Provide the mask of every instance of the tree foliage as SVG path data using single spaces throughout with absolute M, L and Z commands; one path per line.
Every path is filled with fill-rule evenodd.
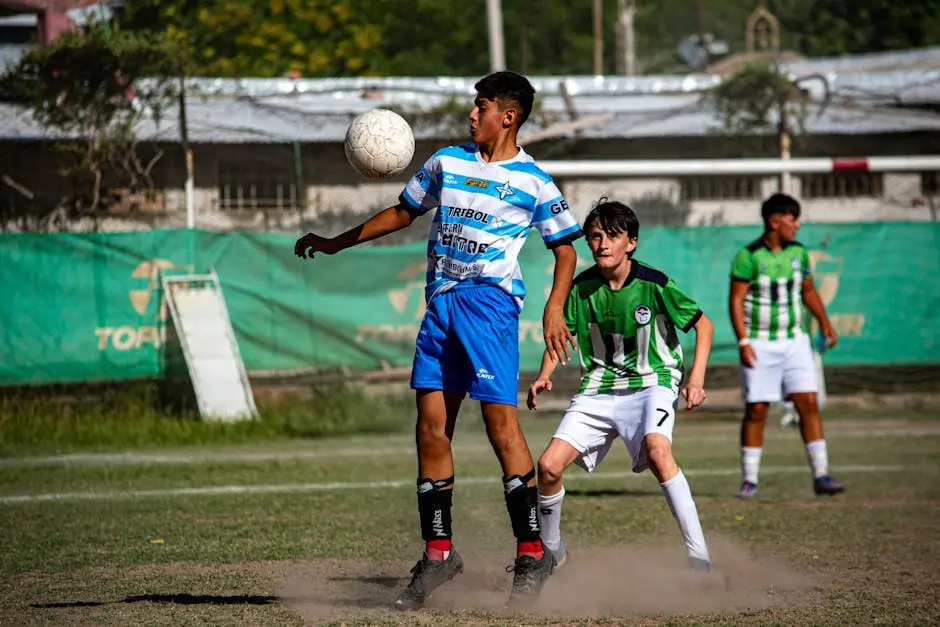
M 766 4 L 780 20 L 782 28 L 793 36 L 794 49 L 808 56 L 830 56 L 899 50 L 940 44 L 940 2 L 932 0 L 774 0 Z
M 296 73 L 307 76 L 369 75 L 380 68 L 381 52 L 378 47 L 381 32 L 357 6 L 358 2 L 351 0 L 142 0 L 127 4 L 122 20 L 124 28 L 161 33 L 187 50 L 193 61 L 193 71 L 196 75 L 228 77 L 273 77 Z
M 173 77 L 178 75 L 178 56 L 172 46 L 150 35 L 112 30 L 102 24 L 90 24 L 81 32 L 67 32 L 48 46 L 33 49 L 0 76 L 0 100 L 11 102 L 28 111 L 36 122 L 60 137 L 55 146 L 63 154 L 62 173 L 73 181 L 77 191 L 68 208 L 73 215 L 96 215 L 102 205 L 102 196 L 108 184 L 126 185 L 133 189 L 152 185 L 149 174 L 154 163 L 141 163 L 134 129 L 145 116 L 159 118 L 174 98 Z M 38 211 L 48 213 L 53 207 L 43 207 Z
M 718 116 L 722 121 L 726 131 L 745 134 L 776 129 L 782 113 L 786 119 L 793 120 L 802 128 L 807 112 L 806 100 L 801 89 L 790 77 L 780 71 L 779 67 L 771 58 L 749 64 L 724 80 L 712 90 L 710 97 Z
M 126 28 L 162 33 L 190 49 L 198 75 L 273 77 L 295 72 L 308 77 L 359 76 L 477 76 L 489 71 L 489 59 L 486 14 L 483 1 L 457 2 L 427 0 L 140 0 L 127 4 L 121 21 Z M 812 56 L 900 49 L 940 43 L 940 2 L 925 0 L 766 0 L 765 4 L 781 21 L 781 47 Z M 535 75 L 588 74 L 593 72 L 592 3 L 588 0 L 540 3 L 536 11 L 531 0 L 502 0 L 507 67 Z M 638 68 L 644 72 L 689 72 L 677 55 L 679 40 L 705 32 L 729 43 L 732 53 L 744 51 L 745 22 L 756 6 L 756 0 L 645 0 L 638 2 L 635 24 Z M 604 71 L 610 74 L 616 66 L 617 1 L 603 2 Z

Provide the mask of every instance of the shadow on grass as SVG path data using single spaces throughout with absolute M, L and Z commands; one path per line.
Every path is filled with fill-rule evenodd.
M 663 492 L 644 491 L 627 489 L 566 489 L 565 496 L 587 497 L 592 498 L 608 496 L 643 497 L 652 497 L 663 498 Z
M 598 489 L 594 490 L 586 489 L 566 489 L 566 496 L 571 496 L 593 498 L 609 496 L 626 497 L 638 497 L 645 498 L 652 497 L 660 499 L 664 498 L 663 491 L 648 491 L 625 489 Z M 703 497 L 716 498 L 731 497 L 738 498 L 732 493 L 724 493 L 702 492 L 694 491 L 692 497 Z
M 386 588 L 396 588 L 403 584 L 403 579 L 399 577 L 385 576 L 367 576 L 357 577 L 330 577 L 329 581 L 346 582 L 353 582 L 371 584 L 377 585 Z
M 145 602 L 187 605 L 251 605 L 260 606 L 273 604 L 279 602 L 279 598 L 275 596 L 249 595 L 195 595 L 182 593 L 184 594 L 150 594 L 131 596 L 119 601 L 82 601 L 39 604 L 34 604 L 30 607 L 41 609 L 92 607 L 121 603 L 128 604 Z

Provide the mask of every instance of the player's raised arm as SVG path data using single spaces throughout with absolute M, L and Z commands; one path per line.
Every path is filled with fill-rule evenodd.
M 298 239 L 295 245 L 295 255 L 302 258 L 312 258 L 315 253 L 333 254 L 350 247 L 382 237 L 407 227 L 419 216 L 439 206 L 441 186 L 440 177 L 441 168 L 437 152 L 418 169 L 405 186 L 396 205 L 387 208 L 371 217 L 363 223 L 333 238 L 326 238 L 313 233 L 309 233 Z
M 298 239 L 295 245 L 295 254 L 302 258 L 312 258 L 315 253 L 335 254 L 347 248 L 375 239 L 379 238 L 407 227 L 414 221 L 418 214 L 414 208 L 403 201 L 396 205 L 388 208 L 371 217 L 363 223 L 333 238 L 325 238 L 313 233 L 309 233 Z

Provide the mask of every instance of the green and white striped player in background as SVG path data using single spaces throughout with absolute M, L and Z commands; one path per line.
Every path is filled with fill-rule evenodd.
M 837 337 L 814 285 L 807 249 L 796 241 L 801 207 L 797 200 L 785 194 L 774 194 L 763 203 L 761 210 L 764 226 L 764 235 L 737 253 L 732 265 L 729 309 L 733 328 L 739 344 L 741 375 L 746 405 L 741 435 L 742 484 L 738 496 L 747 499 L 756 495 L 765 424 L 771 404 L 789 397 L 800 417 L 800 429 L 814 477 L 814 491 L 818 494 L 835 494 L 846 490 L 843 485 L 828 474 L 828 459 L 817 397 L 818 379 L 809 337 L 803 329 L 803 304 L 817 320 L 828 348 L 835 346 Z
M 600 463 L 618 437 L 625 441 L 635 473 L 650 469 L 659 482 L 684 539 L 690 566 L 695 570 L 710 571 L 711 562 L 689 484 L 673 457 L 671 443 L 683 373 L 683 355 L 677 332 L 696 331 L 694 361 L 682 391 L 688 411 L 705 402 L 704 377 L 714 331 L 712 323 L 666 274 L 630 259 L 637 245 L 639 223 L 635 214 L 627 205 L 602 198 L 586 218 L 583 228 L 596 264 L 575 278 L 565 304 L 564 319 L 577 341 L 582 373 L 581 385 L 538 464 L 538 496 L 543 545 L 554 553 L 559 567 L 566 561 L 567 551 L 561 538 L 560 520 L 564 490 L 561 475 L 574 462 L 591 473 Z M 550 378 L 557 365 L 546 351 L 537 380 L 529 388 L 528 407 L 535 410 L 537 394 L 552 388 Z

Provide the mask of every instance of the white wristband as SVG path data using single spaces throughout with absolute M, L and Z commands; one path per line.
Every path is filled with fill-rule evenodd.
M 747 346 L 750 345 L 750 339 L 745 337 L 745 338 L 740 339 L 738 342 L 739 347 Z

